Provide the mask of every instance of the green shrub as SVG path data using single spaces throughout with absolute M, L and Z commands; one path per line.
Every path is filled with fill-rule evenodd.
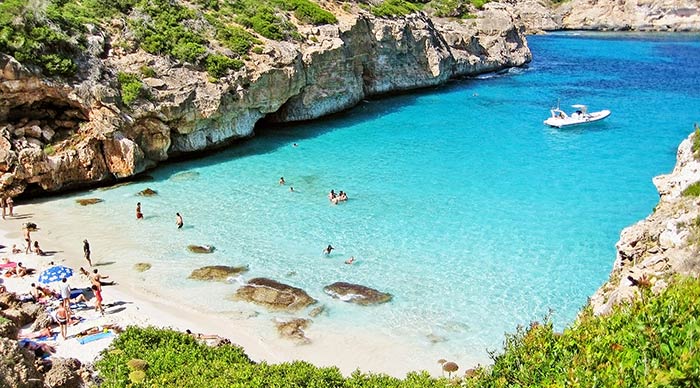
M 683 190 L 682 195 L 685 196 L 697 197 L 700 196 L 700 181 L 694 183 L 690 185 L 685 189 Z
M 257 46 L 255 47 L 253 47 L 252 52 L 256 54 L 262 54 L 263 52 L 263 47 Z
M 700 128 L 696 123 L 693 138 L 693 143 L 691 149 L 695 159 L 700 159 Z
M 216 37 L 222 42 L 224 46 L 230 49 L 239 55 L 244 55 L 256 44 L 261 42 L 250 33 L 243 28 L 232 26 L 223 26 L 223 25 L 217 28 Z
M 49 144 L 49 145 L 44 146 L 43 150 L 44 152 L 47 156 L 51 156 L 55 154 L 56 152 L 55 148 L 54 146 Z
M 207 71 L 210 76 L 216 79 L 223 77 L 227 73 L 229 69 L 237 70 L 243 67 L 244 63 L 242 61 L 230 58 L 226 56 L 218 54 L 210 54 L 205 60 L 205 67 Z
M 420 7 L 416 4 L 409 2 L 405 0 L 386 0 L 377 6 L 371 7 L 372 14 L 378 17 L 389 17 L 402 16 L 410 14 L 419 11 Z
M 262 362 L 257 364 L 252 362 L 239 347 L 231 345 L 209 347 L 200 343 L 192 337 L 183 333 L 165 329 L 129 327 L 115 339 L 110 347 L 101 353 L 101 357 L 96 363 L 96 367 L 103 381 L 102 387 L 125 387 L 133 383 L 139 386 L 158 387 L 312 387 L 320 388 L 330 387 L 361 388 L 365 387 L 446 388 L 447 380 L 431 378 L 426 372 L 418 373 L 409 373 L 404 380 L 380 374 L 363 374 L 357 371 L 347 378 L 343 377 L 338 368 L 332 367 L 320 368 L 303 361 L 296 361 L 273 365 Z M 134 358 L 138 358 L 147 363 L 148 367 L 141 376 L 134 376 L 127 363 Z M 136 377 L 144 377 L 139 383 Z
M 119 72 L 118 77 L 118 81 L 119 83 L 122 101 L 125 105 L 129 106 L 137 99 L 144 96 L 142 90 L 143 84 L 136 74 Z
M 574 386 L 587 387 L 694 387 L 700 374 L 700 303 L 700 281 L 688 278 L 673 281 L 667 290 L 657 297 L 652 297 L 649 288 L 640 290 L 645 297 L 629 305 L 616 306 L 608 317 L 594 317 L 590 308 L 585 308 L 576 322 L 562 333 L 554 332 L 551 323 L 546 320 L 544 324 L 533 324 L 528 329 L 520 328 L 515 334 L 506 336 L 503 354 L 492 354 L 494 365 L 489 368 L 480 368 L 474 373 L 474 377 L 464 380 L 465 387 L 556 387 Z
M 151 78 L 156 76 L 156 73 L 154 69 L 149 66 L 145 65 L 142 65 L 139 70 L 144 77 Z

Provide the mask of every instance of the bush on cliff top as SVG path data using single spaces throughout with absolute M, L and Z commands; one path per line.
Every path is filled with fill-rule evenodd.
M 417 4 L 404 0 L 386 0 L 376 6 L 372 6 L 370 10 L 372 14 L 378 17 L 391 17 L 408 15 L 415 12 L 420 11 L 422 4 Z
M 507 335 L 503 354 L 492 354 L 495 364 L 491 367 L 477 369 L 472 378 L 467 378 L 463 385 L 467 387 L 561 387 L 569 386 L 592 387 L 689 387 L 697 385 L 700 374 L 700 303 L 700 281 L 690 278 L 673 282 L 669 288 L 658 297 L 653 297 L 648 289 L 641 290 L 645 297 L 631 304 L 616 307 L 608 317 L 594 317 L 590 308 L 586 308 L 574 325 L 560 334 L 553 331 L 551 322 L 531 325 L 528 329 L 520 328 L 514 335 Z
M 367 387 L 444 388 L 447 384 L 446 380 L 432 378 L 426 373 L 411 373 L 403 380 L 379 374 L 363 374 L 358 371 L 346 379 L 336 367 L 320 368 L 301 361 L 272 365 L 265 363 L 254 363 L 248 358 L 240 347 L 229 345 L 210 347 L 197 342 L 193 337 L 180 332 L 164 329 L 129 327 L 115 339 L 110 348 L 104 351 L 101 359 L 97 361 L 96 366 L 103 381 L 103 387 L 260 387 L 337 387 L 358 388 Z M 144 372 L 143 380 L 136 382 L 131 381 L 129 363 L 134 357 L 143 360 L 147 366 Z

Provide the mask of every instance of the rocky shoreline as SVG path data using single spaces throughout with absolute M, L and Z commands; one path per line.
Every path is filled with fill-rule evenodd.
M 251 53 L 246 67 L 215 82 L 204 72 L 140 50 L 129 52 L 109 44 L 109 39 L 116 39 L 121 30 L 115 30 L 111 38 L 98 30 L 88 37 L 88 57 L 75 80 L 50 79 L 37 75 L 8 55 L 0 54 L 0 191 L 12 196 L 59 192 L 132 177 L 170 158 L 221 147 L 254 134 L 254 126 L 263 119 L 269 122 L 288 122 L 313 119 L 348 109 L 367 97 L 443 84 L 453 77 L 474 75 L 526 64 L 531 58 L 522 26 L 503 6 L 493 3 L 480 12 L 478 18 L 465 21 L 432 19 L 421 13 L 392 19 L 377 18 L 366 12 L 339 16 L 338 25 L 300 26 L 300 33 L 307 38 L 301 43 L 267 40 L 261 53 Z M 130 106 L 123 105 L 115 77 L 118 72 L 138 73 L 145 65 L 154 73 L 142 81 L 150 98 L 140 98 Z
M 657 176 L 653 181 L 660 195 L 660 199 L 652 214 L 645 219 L 623 230 L 620 239 L 616 245 L 617 251 L 616 258 L 609 280 L 589 300 L 595 314 L 606 314 L 611 311 L 612 306 L 639 297 L 639 288 L 648 287 L 656 294 L 665 289 L 670 279 L 677 274 L 700 277 L 700 259 L 698 255 L 698 243 L 700 239 L 700 201 L 697 196 L 683 195 L 684 190 L 700 181 L 700 161 L 693 148 L 696 137 L 700 136 L 697 132 L 692 134 L 681 143 L 678 149 L 676 166 L 670 174 Z

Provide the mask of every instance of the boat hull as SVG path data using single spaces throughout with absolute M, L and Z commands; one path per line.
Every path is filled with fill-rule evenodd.
M 544 124 L 554 127 L 559 128 L 578 125 L 590 123 L 602 120 L 606 118 L 611 114 L 611 110 L 601 110 L 603 111 L 593 112 L 581 117 L 567 117 L 565 118 L 551 117 L 544 121 Z

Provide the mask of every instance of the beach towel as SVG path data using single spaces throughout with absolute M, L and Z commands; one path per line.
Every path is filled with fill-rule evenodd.
M 50 336 L 44 336 L 33 339 L 36 341 L 55 341 L 57 337 L 58 334 L 57 333 Z
M 77 297 L 82 294 L 84 290 L 82 289 L 77 289 L 73 288 L 75 289 L 71 289 L 70 299 Z
M 78 338 L 78 341 L 80 344 L 84 344 L 98 340 L 114 336 L 114 334 L 111 330 L 106 332 L 102 332 Z
M 90 308 L 85 302 L 79 302 L 75 303 L 71 303 L 70 305 L 70 309 L 73 310 L 84 310 Z
M 10 262 L 6 263 L 0 264 L 0 268 L 12 268 L 16 267 L 16 263 L 14 262 Z

